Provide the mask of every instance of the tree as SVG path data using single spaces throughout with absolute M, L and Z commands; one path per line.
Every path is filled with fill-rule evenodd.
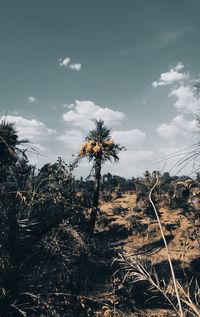
M 25 151 L 19 148 L 20 145 L 29 142 L 26 140 L 19 140 L 15 126 L 15 124 L 2 119 L 0 122 L 0 241 L 1 247 L 5 253 L 5 258 L 9 258 L 7 267 L 11 266 L 13 268 L 17 267 L 21 252 L 19 234 L 19 225 L 18 218 L 22 211 L 19 206 L 17 192 L 24 189 L 27 180 L 30 175 L 31 169 L 26 158 Z M 1 264 L 0 267 L 0 272 L 2 267 L 6 265 Z M 13 286 L 15 283 L 13 280 Z M 16 278 L 17 280 L 17 273 Z
M 79 158 L 87 157 L 89 161 L 93 161 L 93 165 L 95 186 L 93 196 L 92 208 L 90 218 L 90 233 L 93 234 L 95 226 L 99 204 L 100 183 L 101 179 L 101 172 L 102 164 L 107 161 L 111 161 L 114 160 L 115 162 L 119 161 L 118 153 L 125 148 L 115 143 L 111 138 L 111 130 L 105 126 L 103 120 L 98 120 L 94 119 L 93 121 L 95 125 L 95 129 L 89 131 L 89 132 L 85 139 L 86 141 L 82 146 L 79 154 Z
M 147 184 L 145 184 L 147 187 L 149 191 L 151 184 L 151 174 L 147 169 L 144 174 L 145 179 L 145 183 Z
M 15 126 L 16 125 L 12 122 L 8 122 L 4 119 L 0 121 L 0 154 L 1 152 L 0 159 L 0 168 L 1 172 L 6 168 L 16 163 L 19 157 L 19 153 L 23 157 L 25 157 L 25 150 L 20 149 L 19 146 L 29 142 L 27 141 L 29 140 L 19 140 Z

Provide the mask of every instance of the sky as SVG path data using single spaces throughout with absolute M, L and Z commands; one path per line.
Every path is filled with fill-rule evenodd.
M 46 162 L 55 162 L 58 157 L 62 157 L 68 163 L 73 159 L 72 154 L 76 155 L 88 131 L 93 128 L 92 118 L 103 119 L 106 125 L 111 128 L 114 141 L 123 144 L 127 149 L 120 154 L 120 161 L 116 164 L 106 163 L 102 171 L 126 177 L 139 176 L 146 170 L 172 170 L 174 174 L 179 173 L 178 167 L 173 168 L 175 161 L 166 159 L 167 155 L 183 149 L 197 141 L 196 120 L 200 107 L 200 99 L 194 91 L 194 82 L 199 79 L 200 69 L 199 57 L 200 53 L 200 0 L 128 0 L 124 1 L 120 0 L 20 0 L 16 1 L 0 0 L 0 117 L 16 123 L 17 130 L 20 138 L 29 138 L 40 155 L 29 152 L 29 160 L 39 168 Z M 91 166 L 84 159 L 75 173 L 79 176 L 87 176 Z M 181 173 L 187 173 L 184 169 Z

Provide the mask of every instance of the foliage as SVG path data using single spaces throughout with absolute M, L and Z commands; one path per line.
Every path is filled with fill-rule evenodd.
M 87 247 L 85 234 L 87 225 L 82 209 L 78 202 L 78 198 L 74 190 L 74 179 L 71 172 L 71 166 L 67 166 L 60 157 L 56 163 L 44 165 L 36 176 L 34 167 L 29 164 L 24 152 L 17 148 L 25 141 L 19 140 L 13 123 L 2 122 L 1 127 L 1 140 L 0 145 L 1 153 L 0 170 L 1 174 L 0 183 L 0 289 L 0 316 L 16 317 L 21 316 L 38 316 L 42 314 L 54 317 L 62 314 L 63 310 L 69 310 L 69 316 L 85 315 L 84 311 L 81 307 L 79 300 L 70 295 L 70 292 L 77 292 L 71 284 L 73 279 L 79 280 L 80 276 L 75 277 L 75 269 L 79 262 L 84 260 L 89 252 Z M 57 305 L 58 291 L 69 292 L 69 295 L 59 295 L 60 305 Z
M 146 284 L 145 291 L 148 296 L 147 301 L 152 301 L 161 296 L 162 300 L 167 302 L 172 309 L 176 312 L 177 316 L 181 316 L 178 310 L 177 306 L 177 302 L 176 293 L 173 285 L 170 281 L 166 282 L 164 278 L 160 277 L 155 268 L 155 265 L 151 261 L 151 260 L 141 256 L 135 256 L 133 255 L 129 256 L 125 254 L 119 254 L 119 255 L 114 262 L 118 263 L 119 269 L 115 273 L 115 275 L 119 274 L 119 271 L 122 275 L 122 283 L 126 288 L 127 286 L 130 290 L 136 285 Z M 188 316 L 187 313 L 191 314 L 191 316 L 198 317 L 200 313 L 199 307 L 200 297 L 200 289 L 197 281 L 195 281 L 192 279 L 188 285 L 182 286 L 178 280 L 176 280 L 176 285 L 179 290 L 181 303 L 184 309 L 184 313 L 183 316 Z M 193 287 L 194 297 L 195 298 L 191 298 L 191 290 Z
M 113 158 L 115 162 L 119 160 L 118 154 L 124 147 L 120 146 L 119 144 L 115 144 L 113 140 L 111 138 L 111 130 L 104 125 L 104 121 L 100 120 L 94 120 L 95 125 L 95 129 L 89 131 L 88 135 L 86 138 L 86 143 L 83 144 L 81 148 L 80 153 L 79 155 L 82 157 L 86 156 L 89 160 L 90 161 L 96 159 L 101 158 L 102 163 L 108 160 L 111 161 Z
M 119 145 L 120 144 L 115 144 L 111 137 L 111 130 L 105 126 L 103 120 L 93 120 L 95 125 L 95 129 L 91 130 L 86 137 L 86 143 L 83 144 L 78 155 L 78 159 L 85 157 L 87 157 L 89 161 L 93 161 L 93 165 L 95 184 L 93 199 L 92 209 L 90 219 L 90 233 L 93 234 L 95 226 L 98 208 L 99 202 L 100 185 L 101 177 L 101 172 L 102 164 L 107 161 L 112 161 L 112 159 L 117 162 L 119 160 L 118 153 L 125 148 Z
M 0 169 L 2 169 L 4 165 L 5 166 L 9 166 L 13 164 L 15 164 L 18 159 L 20 154 L 25 157 L 25 150 L 21 150 L 19 146 L 28 143 L 28 140 L 19 140 L 15 127 L 14 123 L 10 122 L 7 122 L 4 118 L 0 123 L 0 154 L 1 152 L 0 159 Z
M 107 161 L 118 161 L 118 154 L 124 148 L 118 144 L 115 144 L 111 137 L 111 132 L 101 120 L 95 122 L 96 128 L 89 132 L 77 158 L 74 163 L 68 165 L 60 158 L 53 164 L 47 163 L 38 171 L 30 164 L 26 155 L 26 149 L 22 151 L 21 146 L 26 144 L 26 140 L 19 139 L 13 123 L 1 122 L 0 127 L 0 149 L 1 153 L 0 162 L 0 310 L 0 317 L 33 317 L 44 316 L 53 317 L 68 316 L 93 317 L 97 304 L 92 296 L 87 298 L 85 294 L 89 285 L 95 294 L 92 278 L 103 277 L 102 269 L 106 271 L 106 281 L 111 277 L 112 273 L 110 265 L 111 258 L 119 248 L 114 250 L 114 240 L 118 241 L 117 246 L 121 243 L 120 238 L 123 234 L 127 237 L 132 232 L 146 236 L 148 224 L 142 222 L 144 217 L 151 218 L 148 214 L 148 195 L 154 180 L 155 173 L 145 172 L 144 177 L 126 179 L 122 177 L 108 173 L 101 178 L 101 166 Z M 178 197 L 179 186 L 188 186 L 189 195 L 184 202 L 188 216 L 195 224 L 199 218 L 199 212 L 196 203 L 192 204 L 193 194 L 198 195 L 199 179 L 199 174 L 194 182 L 191 178 L 172 176 L 167 173 L 159 176 L 160 181 L 152 196 L 157 205 L 165 197 L 176 207 L 180 207 L 182 197 Z M 97 225 L 107 228 L 103 232 L 99 232 L 95 235 L 95 239 L 90 239 L 88 234 L 91 230 L 91 217 L 89 225 L 87 216 L 90 209 L 98 211 L 99 198 L 109 202 L 116 199 L 116 192 L 123 198 L 126 191 L 137 196 L 135 209 L 133 210 L 134 218 L 125 208 L 116 206 L 112 211 L 116 223 L 110 224 L 110 218 L 103 212 Z M 131 285 L 138 282 L 132 277 L 141 278 L 137 274 L 142 273 L 142 282 L 154 283 L 154 291 L 160 287 L 161 293 L 167 291 L 167 295 L 176 309 L 176 300 L 173 294 L 169 294 L 168 284 L 160 280 L 150 265 L 145 266 L 145 270 L 139 260 L 129 260 L 124 256 L 120 260 L 120 265 L 124 263 L 121 268 L 126 271 L 124 280 L 131 281 Z M 78 180 L 73 177 L 73 170 L 84 157 L 93 162 L 94 179 Z M 192 298 L 188 297 L 188 289 L 184 287 L 177 281 L 182 303 L 195 317 L 195 310 L 199 303 L 199 291 L 198 284 L 194 285 L 196 297 Z M 105 303 L 99 304 L 104 315 L 108 314 L 123 315 L 118 309 L 127 305 L 122 295 L 119 308 L 114 301 L 110 304 L 108 298 Z M 124 225 L 124 220 L 120 225 L 116 222 L 118 217 L 124 218 L 129 217 L 130 228 Z M 187 231 L 199 244 L 198 229 L 196 225 L 195 230 Z M 141 221 L 137 222 L 136 209 L 144 211 L 137 216 Z M 115 289 L 115 295 L 120 290 Z

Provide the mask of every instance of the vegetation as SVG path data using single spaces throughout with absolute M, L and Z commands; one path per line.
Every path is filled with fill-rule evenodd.
M 200 178 L 198 173 L 195 179 L 185 176 L 171 176 L 168 172 L 162 173 L 145 171 L 144 177 L 127 179 L 109 173 L 102 175 L 102 165 L 107 161 L 119 161 L 118 153 L 124 148 L 112 140 L 110 130 L 100 121 L 94 121 L 95 129 L 90 131 L 81 149 L 75 164 L 68 165 L 60 158 L 53 164 L 46 163 L 37 173 L 34 166 L 30 165 L 26 153 L 26 148 L 20 147 L 27 144 L 27 140 L 19 139 L 13 123 L 1 122 L 0 127 L 0 278 L 0 317 L 61 317 L 124 316 L 129 317 L 200 316 L 200 291 L 199 287 L 200 271 L 200 210 Z M 73 169 L 84 156 L 93 163 L 94 179 L 74 179 Z
M 93 161 L 94 177 L 95 181 L 95 185 L 93 197 L 93 201 L 91 214 L 90 219 L 90 232 L 93 234 L 95 226 L 98 209 L 99 202 L 99 198 L 101 175 L 101 168 L 103 163 L 107 161 L 111 161 L 113 158 L 116 162 L 119 160 L 118 153 L 124 148 L 118 144 L 115 144 L 111 137 L 111 130 L 105 126 L 103 120 L 93 120 L 95 124 L 95 129 L 91 130 L 86 138 L 86 142 L 82 145 L 79 156 L 81 157 L 87 157 L 89 161 Z

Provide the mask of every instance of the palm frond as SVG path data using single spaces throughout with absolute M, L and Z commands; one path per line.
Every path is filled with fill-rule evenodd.
M 85 137 L 86 142 L 83 146 L 84 150 L 81 150 L 80 154 L 79 155 L 80 159 L 84 157 L 88 158 L 89 162 L 93 160 L 100 159 L 102 163 L 113 160 L 116 162 L 120 161 L 119 160 L 119 155 L 118 157 L 119 152 L 125 149 L 124 147 L 119 144 L 114 143 L 112 139 L 111 138 L 111 129 L 109 129 L 106 125 L 105 127 L 104 121 L 100 119 L 101 120 L 92 119 L 95 125 L 94 129 L 89 131 L 88 135 Z M 94 150 L 96 144 L 97 148 L 95 149 Z
M 111 130 L 104 125 L 104 121 L 100 119 L 101 120 L 92 119 L 92 121 L 95 125 L 95 129 L 89 131 L 88 136 L 86 136 L 86 140 L 89 141 L 89 140 L 93 140 L 97 142 L 102 142 L 108 140 L 111 136 Z

